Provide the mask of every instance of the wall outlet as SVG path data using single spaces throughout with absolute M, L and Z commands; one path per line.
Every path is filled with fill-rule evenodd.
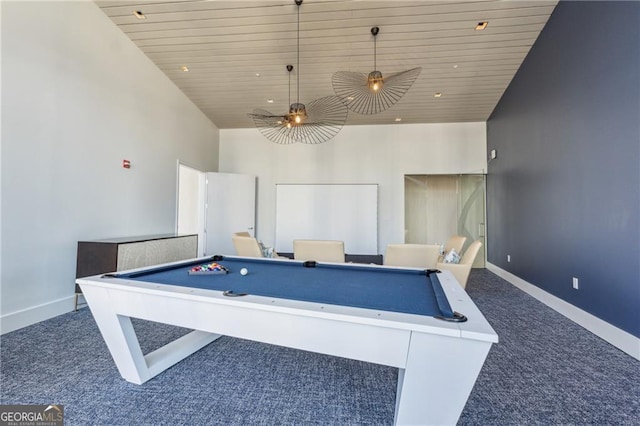
M 574 277 L 573 276 L 572 281 L 573 289 L 579 289 L 579 282 L 578 278 Z
M 507 255 L 507 262 L 510 262 L 511 260 L 510 255 Z

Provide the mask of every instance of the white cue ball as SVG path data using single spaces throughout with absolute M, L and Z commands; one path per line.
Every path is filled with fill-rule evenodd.
M 243 275 L 243 276 L 248 274 L 248 270 L 247 268 L 243 268 L 240 270 L 240 274 Z

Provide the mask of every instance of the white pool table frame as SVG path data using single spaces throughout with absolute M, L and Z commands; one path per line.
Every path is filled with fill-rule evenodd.
M 224 335 L 395 367 L 399 369 L 395 414 L 395 425 L 433 424 L 455 424 L 460 416 L 492 344 L 498 342 L 498 336 L 472 301 L 450 272 L 442 271 L 439 278 L 452 308 L 468 317 L 468 322 L 452 323 L 425 316 L 256 296 L 226 297 L 219 291 L 207 290 L 96 276 L 77 279 L 93 315 L 120 373 L 125 380 L 137 384 L 143 383 L 205 346 Z M 193 329 L 190 333 L 146 355 L 142 352 L 130 319 L 137 318 Z M 297 262 L 274 258 L 273 262 Z

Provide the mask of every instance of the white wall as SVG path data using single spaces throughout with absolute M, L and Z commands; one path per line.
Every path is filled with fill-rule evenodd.
M 275 184 L 283 183 L 379 183 L 378 241 L 380 253 L 384 253 L 387 244 L 404 242 L 404 174 L 439 174 L 484 173 L 487 167 L 486 156 L 486 136 L 485 123 L 453 123 L 448 124 L 416 124 L 369 126 L 347 126 L 332 140 L 320 145 L 278 145 L 269 141 L 256 129 L 224 129 L 220 131 L 220 153 L 219 168 L 221 172 L 255 174 L 258 178 L 257 237 L 269 245 L 273 245 L 275 234 Z
M 2 262 L 2 229 L 4 228 L 2 216 L 2 189 L 3 185 L 2 176 L 2 145 L 3 147 L 2 137 L 3 133 L 1 111 L 3 111 L 2 96 L 0 96 L 0 308 L 1 310 L 2 296 L 1 286 L 2 280 Z M 0 49 L 0 95 L 3 93 L 2 88 L 2 82 L 3 78 L 1 78 L 2 70 L 2 60 L 1 47 Z M 2 45 L 2 19 L 1 21 L 2 13 L 2 3 L 0 0 L 0 48 Z M 1 332 L 1 324 L 2 326 L 1 313 L 0 315 L 0 334 Z
M 73 307 L 77 240 L 174 232 L 176 224 L 176 176 L 178 159 L 202 170 L 217 171 L 219 130 L 143 54 L 91 1 L 77 2 L 2 2 L 2 104 L 1 203 L 2 207 L 0 309 L 3 332 L 68 311 Z M 131 161 L 131 170 L 121 168 L 123 158 Z

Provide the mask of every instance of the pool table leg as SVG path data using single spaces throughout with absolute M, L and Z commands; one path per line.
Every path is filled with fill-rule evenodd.
M 129 316 L 118 314 L 111 306 L 108 289 L 87 286 L 83 291 L 95 320 L 122 377 L 129 382 L 136 384 L 142 384 L 163 371 L 220 337 L 219 334 L 205 332 L 197 330 L 183 336 L 146 355 L 143 354 Z
M 491 346 L 491 342 L 413 332 L 411 338 L 407 360 L 406 368 L 399 371 L 396 399 L 395 425 L 433 424 L 444 425 L 455 425 L 466 403 Z

